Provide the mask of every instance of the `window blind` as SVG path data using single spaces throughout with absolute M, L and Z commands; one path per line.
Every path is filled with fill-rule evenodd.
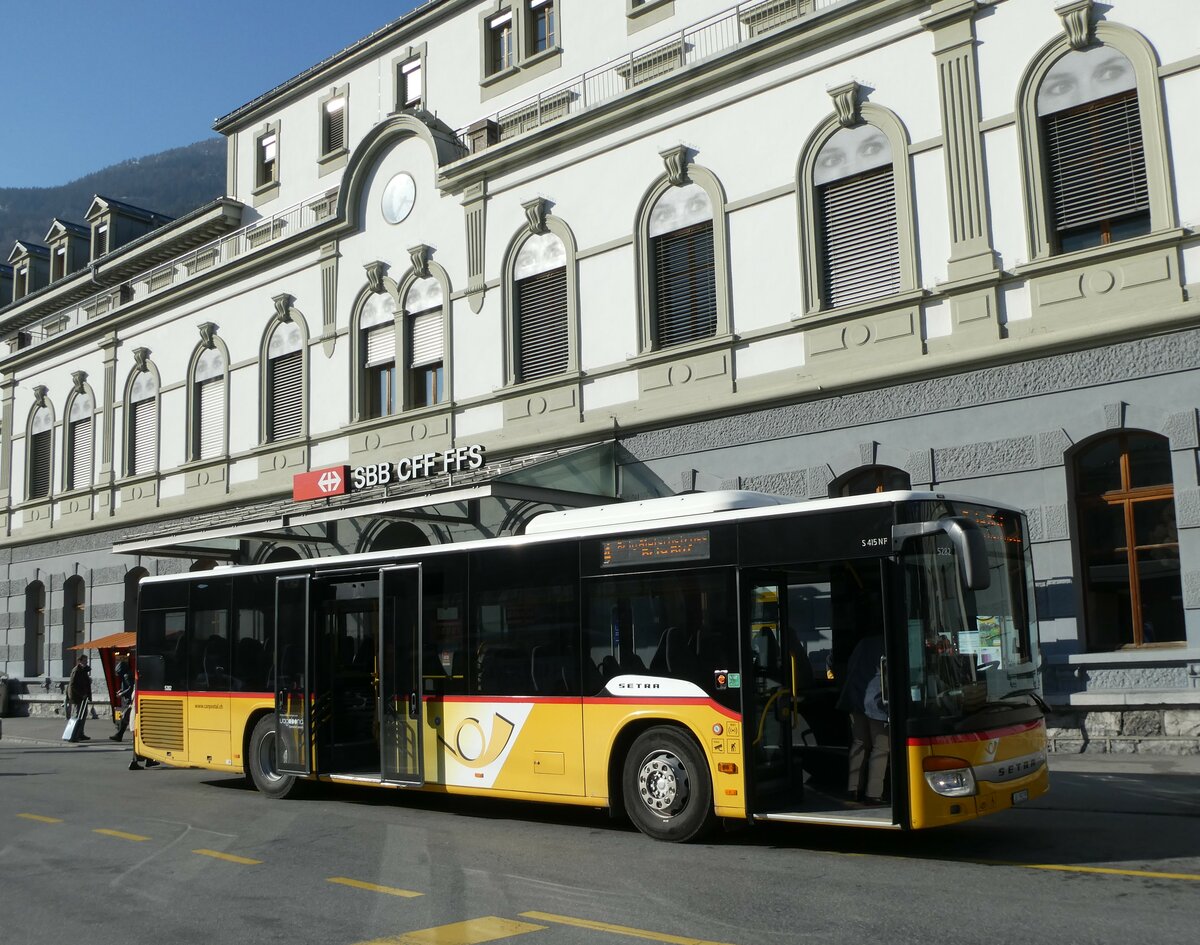
M 205 459 L 221 456 L 224 451 L 225 384 L 223 378 L 206 381 L 199 385 L 198 396 L 198 433 L 197 438 L 198 458 Z
M 411 316 L 410 325 L 410 341 L 411 367 L 417 367 L 437 363 L 443 361 L 443 347 L 442 312 L 440 308 Z
M 713 233 L 713 223 L 709 220 L 652 238 L 651 252 L 653 271 L 655 340 L 658 347 L 662 348 L 715 336 L 717 320 Z
M 300 436 L 302 431 L 303 401 L 302 352 L 296 351 L 271 359 L 270 364 L 271 398 L 271 428 L 269 432 L 270 439 L 277 440 Z
M 567 370 L 569 358 L 569 339 L 566 268 L 557 268 L 516 282 L 517 310 L 517 380 L 529 381 L 562 373 Z
M 364 366 L 368 368 L 395 362 L 395 332 L 394 323 L 389 323 L 367 330 L 365 340 L 366 357 Z
M 49 495 L 51 475 L 51 462 L 52 430 L 48 429 L 43 431 L 32 434 L 30 448 L 30 479 L 28 493 L 31 499 L 43 498 Z
M 152 397 L 134 403 L 132 407 L 132 419 L 130 433 L 132 442 L 130 451 L 131 465 L 129 472 L 134 475 L 148 473 L 154 470 L 155 451 L 155 442 L 156 400 Z
M 85 487 L 91 483 L 93 426 L 91 417 L 70 422 L 69 430 L 70 466 L 68 488 L 73 489 Z
M 897 292 L 900 287 L 900 258 L 893 171 L 890 166 L 863 174 L 834 181 L 821 187 L 819 199 L 819 221 L 822 237 L 823 281 L 825 304 L 831 307 L 845 305 L 880 297 Z
M 1132 91 L 1046 116 L 1044 121 L 1052 205 L 1056 230 L 1060 231 L 1148 211 L 1149 201 L 1137 93 Z

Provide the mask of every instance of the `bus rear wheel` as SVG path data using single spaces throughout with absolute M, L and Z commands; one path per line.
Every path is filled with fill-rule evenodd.
M 700 838 L 714 823 L 712 784 L 705 759 L 693 740 L 677 728 L 663 726 L 649 729 L 636 739 L 625 759 L 622 782 L 625 809 L 638 830 L 655 839 L 676 842 L 685 842 Z
M 280 773 L 277 768 L 276 738 L 277 730 L 277 719 L 273 712 L 259 719 L 251 734 L 247 756 L 247 765 L 252 782 L 258 791 L 269 797 L 276 798 L 285 798 L 296 790 L 299 780 L 294 776 Z

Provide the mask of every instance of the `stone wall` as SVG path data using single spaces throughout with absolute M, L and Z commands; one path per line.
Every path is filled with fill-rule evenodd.
M 1063 753 L 1099 753 L 1165 755 L 1200 755 L 1200 708 L 1146 707 L 1114 710 L 1058 711 L 1047 719 L 1050 751 Z

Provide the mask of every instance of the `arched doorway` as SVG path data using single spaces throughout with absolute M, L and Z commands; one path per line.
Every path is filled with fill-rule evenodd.
M 149 572 L 145 568 L 137 567 L 128 570 L 124 580 L 123 624 L 122 630 L 134 632 L 137 628 L 137 616 L 139 585 L 142 578 L 148 576 Z
M 365 542 L 364 551 L 398 550 L 408 548 L 428 546 L 430 544 L 424 533 L 416 526 L 408 522 L 391 522 L 381 528 Z
M 85 642 L 85 623 L 84 619 L 85 601 L 85 590 L 83 577 L 75 575 L 66 580 L 63 587 L 64 597 L 62 625 L 62 658 L 64 675 L 69 674 L 78 654 L 68 648 Z
M 1169 440 L 1162 436 L 1144 431 L 1124 431 L 1088 442 L 1074 454 L 1072 462 L 1077 541 L 1087 641 L 1094 652 L 1185 641 L 1184 612 Z
M 24 651 L 24 675 L 28 677 L 40 677 L 44 670 L 45 634 L 45 585 L 40 581 L 33 581 L 27 585 L 25 595 L 25 611 L 24 624 L 25 628 Z
M 829 497 L 843 497 L 879 493 L 896 490 L 907 490 L 912 487 L 909 473 L 894 467 L 878 465 L 857 468 L 836 479 L 829 486 Z

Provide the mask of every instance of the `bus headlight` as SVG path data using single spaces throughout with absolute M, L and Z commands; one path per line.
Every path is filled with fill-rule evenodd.
M 976 792 L 976 782 L 972 768 L 965 759 L 940 756 L 933 756 L 923 759 L 922 765 L 927 783 L 936 794 L 949 797 L 973 796 Z

